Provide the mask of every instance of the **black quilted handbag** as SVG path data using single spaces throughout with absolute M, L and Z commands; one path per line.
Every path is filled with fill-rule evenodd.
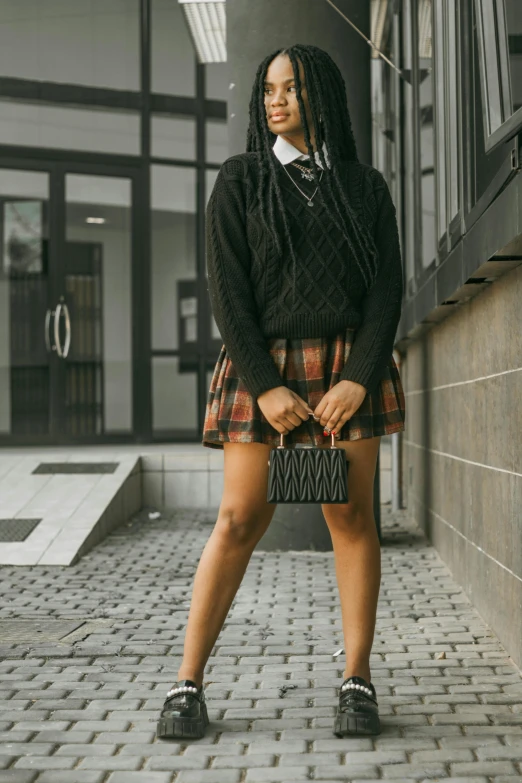
M 309 447 L 299 448 L 284 447 L 284 435 L 280 435 L 280 445 L 270 451 L 267 499 L 268 503 L 348 503 L 348 488 L 347 479 L 349 463 L 344 448 L 335 446 L 335 437 L 332 433 L 332 444 L 330 448 Z

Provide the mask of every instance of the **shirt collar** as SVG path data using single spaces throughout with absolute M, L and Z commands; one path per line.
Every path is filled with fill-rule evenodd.
M 273 146 L 273 151 L 276 156 L 282 165 L 286 165 L 295 160 L 302 160 L 309 159 L 309 155 L 303 153 L 279 134 Z M 326 145 L 323 141 L 323 151 L 326 163 L 329 167 L 329 160 Z M 318 166 L 322 168 L 319 154 L 317 150 L 315 153 L 315 159 Z

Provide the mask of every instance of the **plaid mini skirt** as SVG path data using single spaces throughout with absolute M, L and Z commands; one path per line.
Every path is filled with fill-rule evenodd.
M 204 422 L 202 444 L 210 448 L 223 448 L 223 442 L 258 442 L 276 446 L 280 444 L 280 435 L 269 423 L 254 398 L 238 375 L 223 344 L 220 351 L 210 384 Z M 332 338 L 272 338 L 268 340 L 269 350 L 282 378 L 282 383 L 301 397 L 314 410 L 326 392 L 339 382 L 342 369 L 349 355 L 357 330 L 349 328 Z M 350 441 L 394 433 L 405 429 L 405 398 L 398 368 L 392 355 L 376 391 L 367 394 L 359 408 L 341 429 L 336 439 Z M 299 443 L 318 446 L 331 439 L 323 435 L 323 426 L 311 417 L 284 436 L 285 446 Z

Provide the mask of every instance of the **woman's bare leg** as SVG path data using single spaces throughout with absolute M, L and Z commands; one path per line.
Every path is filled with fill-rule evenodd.
M 344 678 L 357 675 L 369 682 L 371 678 L 370 657 L 374 636 L 381 577 L 381 560 L 380 545 L 374 517 L 373 502 L 373 487 L 380 437 L 351 441 L 338 441 L 337 445 L 344 447 L 350 464 L 348 472 L 348 492 L 349 502 L 345 504 L 323 504 L 322 509 L 332 538 L 337 579 L 340 596 L 346 659 Z
M 178 672 L 178 679 L 191 679 L 199 687 L 203 681 L 204 669 L 243 577 L 254 548 L 269 526 L 277 505 L 267 503 L 268 465 L 270 446 L 258 443 L 228 443 L 224 443 L 224 489 L 216 524 L 205 546 L 196 572 L 188 621 L 186 629 L 183 659 Z

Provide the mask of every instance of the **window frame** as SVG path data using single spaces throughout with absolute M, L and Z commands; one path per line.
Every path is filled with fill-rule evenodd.
M 484 143 L 486 152 L 491 151 L 507 141 L 517 135 L 522 128 L 522 107 L 512 114 L 511 107 L 507 102 L 511 77 L 505 8 L 504 0 L 474 0 L 474 6 L 477 29 L 480 81 L 482 104 Z M 500 93 L 499 104 L 501 115 L 501 121 L 499 126 L 492 130 L 491 117 L 491 106 L 489 85 L 494 77 Z M 491 8 L 494 15 L 494 30 L 495 52 L 488 51 L 488 45 L 485 37 L 488 29 L 484 21 L 484 2 L 492 3 Z M 491 75 L 491 63 L 497 64 L 495 72 Z M 499 35 L 500 28 L 504 31 L 505 35 Z M 491 30 L 488 37 L 491 38 Z
M 462 237 L 463 195 L 462 167 L 463 163 L 462 134 L 462 90 L 461 86 L 462 70 L 460 38 L 461 32 L 461 5 L 455 0 L 438 0 L 432 7 L 432 18 L 434 45 L 433 49 L 435 84 L 434 92 L 435 138 L 437 167 L 435 172 L 436 186 L 436 222 L 438 241 L 438 251 L 437 266 Z

